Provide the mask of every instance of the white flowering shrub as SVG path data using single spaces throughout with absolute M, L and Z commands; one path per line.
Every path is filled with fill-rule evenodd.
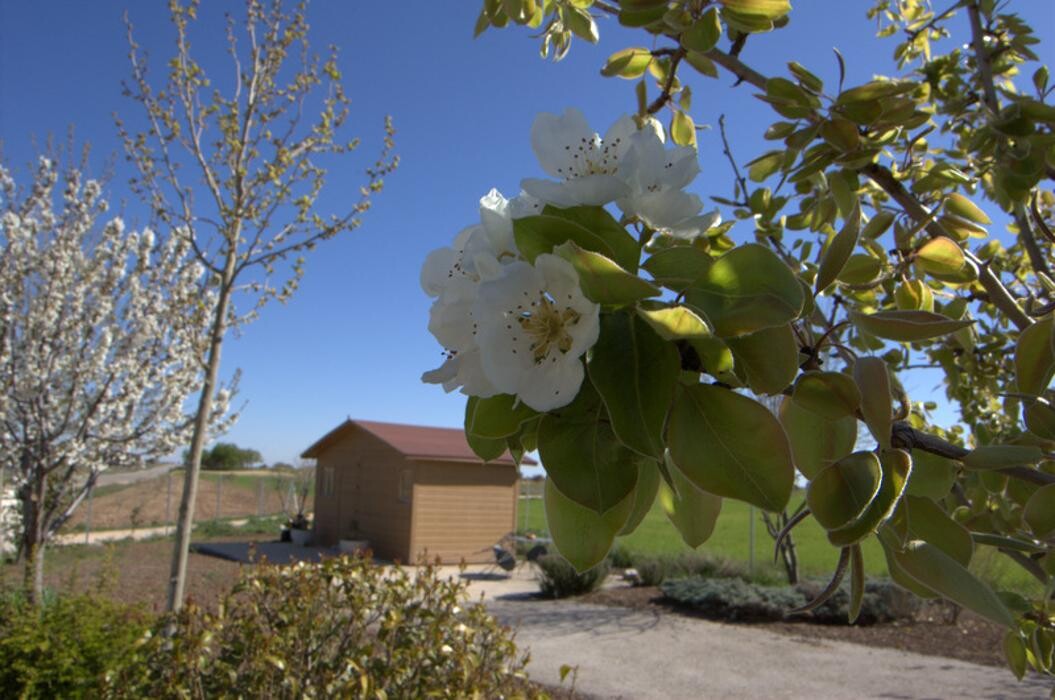
M 170 453 L 185 443 L 190 431 L 184 403 L 200 389 L 204 343 L 203 316 L 213 294 L 206 286 L 202 266 L 190 259 L 188 240 L 177 232 L 162 239 L 149 230 L 128 232 L 120 218 L 101 221 L 107 209 L 98 181 L 86 181 L 72 168 L 63 174 L 52 160 L 40 159 L 30 186 L 22 197 L 9 171 L 0 165 L 0 313 L 0 466 L 13 486 L 20 508 L 19 549 L 27 561 L 27 583 L 40 595 L 44 546 L 80 503 L 101 472 L 109 468 L 132 467 Z M 225 391 L 213 405 L 210 425 L 221 429 L 227 407 Z
M 520 195 L 508 203 L 494 192 L 482 200 L 480 221 L 426 261 L 422 284 L 434 298 L 429 327 L 448 353 L 444 364 L 423 378 L 468 395 L 464 429 L 482 459 L 538 449 L 547 474 L 545 509 L 557 550 L 581 571 L 603 560 L 616 536 L 633 531 L 657 499 L 687 543 L 696 547 L 711 535 L 724 498 L 736 499 L 787 518 L 777 546 L 800 521 L 815 518 L 840 556 L 831 584 L 802 611 L 829 600 L 849 573 L 851 621 L 861 609 L 864 591 L 863 541 L 877 538 L 893 581 L 923 597 L 943 597 L 1006 627 L 1005 651 L 1015 674 L 1055 669 L 1055 344 L 1055 192 L 1055 110 L 1047 67 L 1038 65 L 1033 28 L 1006 3 L 966 0 L 938 13 L 919 0 L 877 0 L 867 12 L 882 37 L 899 37 L 894 56 L 900 74 L 853 85 L 838 51 L 824 77 L 791 59 L 784 75 L 763 75 L 746 60 L 758 33 L 777 43 L 793 9 L 787 0 L 487 0 L 475 32 L 518 24 L 537 30 L 543 56 L 564 57 L 575 37 L 597 43 L 599 16 L 641 33 L 641 44 L 613 52 L 600 74 L 633 82 L 637 109 L 600 136 L 574 110 L 536 118 L 530 141 L 548 178 L 525 178 Z M 732 185 L 711 200 L 732 212 L 725 224 L 687 189 L 698 170 L 693 102 L 703 92 L 736 114 L 738 92 L 707 81 L 728 73 L 779 116 L 762 134 L 769 147 L 741 167 L 718 120 Z M 968 569 L 977 547 L 991 547 L 1035 585 L 996 592 Z M 913 401 L 900 378 L 919 366 L 938 370 L 958 421 L 941 425 L 931 396 Z M 786 513 L 796 478 L 808 484 L 802 508 Z M 1006 236 L 990 231 L 998 211 L 1008 223 Z M 965 41 L 931 44 L 964 28 Z M 857 450 L 859 432 L 876 447 Z

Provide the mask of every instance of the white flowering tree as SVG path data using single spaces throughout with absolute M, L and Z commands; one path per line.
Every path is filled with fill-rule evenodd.
M 804 504 L 787 522 L 777 542 L 807 517 L 817 520 L 840 559 L 830 584 L 802 613 L 831 597 L 849 573 L 851 622 L 859 611 L 864 589 L 863 541 L 879 540 L 893 581 L 925 598 L 943 597 L 1007 628 L 1004 648 L 1015 675 L 1055 670 L 1055 334 L 1054 234 L 1055 118 L 1046 66 L 1033 67 L 1030 80 L 1019 80 L 1038 38 L 1003 2 L 960 0 L 938 13 L 922 0 L 877 1 L 868 13 L 884 37 L 899 36 L 894 56 L 905 74 L 846 86 L 844 59 L 836 52 L 837 80 L 830 84 L 794 60 L 782 76 L 764 76 L 744 61 L 754 35 L 783 28 L 792 9 L 788 0 L 486 0 L 475 31 L 517 23 L 540 30 L 543 56 L 563 57 L 575 36 L 596 43 L 601 16 L 642 32 L 643 42 L 612 53 L 600 73 L 635 82 L 636 110 L 600 135 L 575 111 L 536 117 L 530 142 L 548 179 L 525 179 L 512 201 L 492 192 L 481 200 L 481 220 L 425 260 L 421 285 L 434 299 L 428 327 L 448 352 L 445 363 L 422 378 L 468 395 L 464 427 L 472 448 L 484 459 L 538 449 L 547 473 L 545 512 L 557 550 L 581 571 L 603 560 L 617 535 L 633 532 L 657 499 L 687 544 L 696 547 L 710 537 L 724 499 L 736 499 L 772 513 L 785 511 L 797 478 L 808 483 Z M 685 189 L 697 172 L 691 90 L 681 79 L 687 71 L 748 85 L 780 117 L 763 134 L 773 147 L 742 166 L 719 130 L 731 168 L 731 192 L 710 198 L 734 215 L 725 223 Z M 912 400 L 899 378 L 919 365 L 943 370 L 948 401 L 960 411 L 958 426 L 935 422 L 931 397 Z M 1032 589 L 995 591 L 968 568 L 980 547 L 996 552 L 1033 579 Z M 951 33 L 950 17 L 963 11 L 971 36 L 943 55 L 930 42 Z M 1009 236 L 996 236 L 988 211 L 1005 213 Z M 713 84 L 734 111 L 737 94 Z M 776 415 L 756 399 L 778 397 Z
M 20 505 L 18 552 L 25 560 L 25 587 L 32 600 L 41 599 L 45 546 L 93 487 L 99 474 L 107 468 L 130 467 L 171 453 L 189 437 L 191 425 L 183 404 L 201 388 L 205 344 L 204 319 L 214 293 L 203 288 L 204 268 L 190 256 L 190 240 L 177 234 L 162 242 L 150 231 L 128 232 L 119 218 L 101 222 L 107 207 L 98 181 L 85 181 L 75 168 L 61 174 L 53 160 L 41 159 L 29 187 L 21 194 L 8 170 L 0 166 L 0 465 L 13 485 Z M 208 424 L 216 425 L 226 406 L 212 404 Z
M 341 140 L 349 110 L 333 46 L 324 61 L 310 52 L 304 4 L 286 11 L 279 0 L 246 0 L 242 26 L 229 18 L 227 29 L 228 48 L 235 82 L 227 93 L 221 92 L 192 52 L 190 34 L 200 6 L 196 0 L 187 3 L 171 0 L 169 9 L 176 36 L 176 54 L 167 64 L 167 78 L 159 88 L 151 84 L 144 55 L 128 25 L 132 78 L 125 93 L 143 107 L 146 129 L 138 132 L 119 119 L 126 155 L 139 174 L 130 183 L 161 225 L 178 228 L 188 238 L 193 253 L 210 275 L 217 292 L 208 309 L 209 342 L 206 353 L 204 382 L 199 396 L 179 514 L 167 606 L 173 612 L 182 606 L 195 500 L 211 405 L 218 390 L 221 352 L 228 330 L 253 319 L 264 304 L 273 299 L 284 301 L 295 291 L 303 272 L 303 255 L 328 239 L 359 227 L 373 197 L 383 189 L 383 177 L 397 168 L 391 120 L 386 118 L 381 156 L 366 170 L 364 183 L 332 214 L 324 217 L 316 208 L 333 160 L 357 149 L 359 139 Z M 236 312 L 237 297 L 250 301 L 248 310 Z M 223 67 L 225 80 L 232 68 Z

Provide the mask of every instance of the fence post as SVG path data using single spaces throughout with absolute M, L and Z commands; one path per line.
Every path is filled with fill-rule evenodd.
M 749 506 L 749 562 L 748 566 L 749 572 L 749 576 L 753 576 L 754 562 L 755 526 L 755 522 L 756 516 L 754 506 Z
M 87 499 L 86 521 L 85 526 L 85 545 L 90 544 L 90 538 L 92 514 L 92 505 L 94 488 L 88 490 Z
M 172 528 L 171 507 L 172 485 L 172 470 L 170 469 L 167 473 L 166 500 L 165 503 L 165 520 L 166 532 L 170 533 Z
M 214 519 L 219 519 L 220 517 L 221 506 L 222 486 L 224 475 L 220 474 L 216 481 L 216 505 Z
M 258 478 L 257 499 L 258 503 L 257 514 L 258 517 L 264 517 L 264 481 L 265 477 Z

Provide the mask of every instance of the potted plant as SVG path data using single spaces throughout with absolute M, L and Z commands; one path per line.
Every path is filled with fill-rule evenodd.
M 313 479 L 309 470 L 305 469 L 296 474 L 289 485 L 287 506 L 287 513 L 292 513 L 287 522 L 286 529 L 283 533 L 282 540 L 287 541 L 286 533 L 289 541 L 296 545 L 304 546 L 310 543 L 311 537 L 311 525 L 305 513 L 307 502 Z

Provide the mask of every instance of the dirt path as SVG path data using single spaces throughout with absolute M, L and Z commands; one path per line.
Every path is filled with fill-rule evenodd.
M 735 626 L 667 614 L 564 601 L 538 601 L 498 597 L 487 605 L 501 620 L 518 627 L 517 643 L 530 649 L 532 659 L 528 670 L 534 681 L 560 686 L 559 670 L 562 664 L 578 667 L 576 689 L 588 697 L 640 699 L 739 698 L 883 698 L 1038 699 L 1050 697 L 1051 683 L 1036 679 L 1018 684 L 1009 671 L 944 658 L 838 642 L 790 637 L 743 626 Z

